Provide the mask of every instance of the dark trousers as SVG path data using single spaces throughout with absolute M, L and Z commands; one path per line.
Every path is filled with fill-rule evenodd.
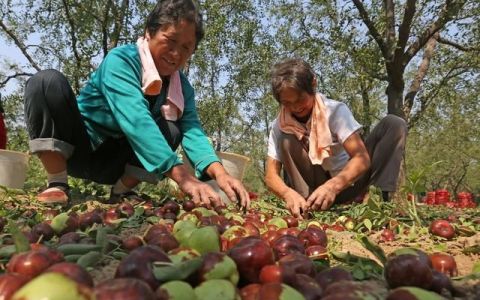
M 400 117 L 393 115 L 388 115 L 380 121 L 365 140 L 365 144 L 371 160 L 371 168 L 357 180 L 354 184 L 343 191 L 336 198 L 336 203 L 342 203 L 352 200 L 357 196 L 366 191 L 369 185 L 373 185 L 378 187 L 383 191 L 395 191 L 398 179 L 400 167 L 404 154 L 407 132 L 407 126 L 405 121 Z M 308 157 L 308 153 L 303 144 L 294 135 L 282 133 L 280 139 L 280 148 L 281 154 L 284 159 L 283 164 L 287 184 L 306 198 L 318 187 L 331 178 L 330 174 L 323 169 L 321 165 L 313 165 Z
M 67 159 L 67 171 L 70 176 L 86 179 L 105 184 L 113 184 L 124 174 L 132 176 L 142 181 L 156 182 L 155 176 L 145 170 L 137 158 L 126 138 L 110 138 L 103 142 L 97 149 L 93 149 L 81 115 L 79 111 L 76 98 L 68 81 L 64 75 L 55 70 L 44 70 L 31 77 L 26 84 L 24 100 L 26 125 L 30 139 L 30 152 L 35 153 L 46 151 L 58 151 Z M 158 118 L 157 124 L 172 149 L 176 149 L 180 143 L 182 135 L 176 122 L 167 121 L 163 118 Z
M 4 121 L 4 117 L 2 112 L 0 110 L 0 149 L 6 149 L 7 141 L 7 129 Z

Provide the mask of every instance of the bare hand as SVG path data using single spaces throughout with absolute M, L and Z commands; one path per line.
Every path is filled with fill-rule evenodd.
M 316 189 L 308 198 L 307 200 L 307 204 L 306 204 L 309 210 L 327 210 L 332 206 L 334 202 L 336 197 L 336 193 L 331 189 L 324 185 L 322 185 Z
M 230 200 L 235 203 L 240 202 L 239 204 L 245 209 L 248 209 L 250 205 L 250 198 L 246 190 L 241 182 L 237 179 L 233 177 L 226 173 L 216 177 L 216 181 L 218 185 L 225 193 Z
M 190 174 L 184 165 L 177 165 L 173 167 L 165 174 L 177 183 L 182 191 L 189 196 L 190 196 L 192 201 L 197 205 L 204 204 L 209 208 L 213 205 L 214 207 L 222 205 L 222 202 L 219 195 L 207 184 L 200 181 L 196 178 Z
M 220 206 L 223 205 L 220 196 L 213 190 L 211 186 L 196 179 L 189 179 L 191 180 L 186 180 L 179 184 L 180 189 L 185 193 L 190 196 L 192 201 L 198 206 L 202 203 L 206 205 L 208 208 Z
M 289 209 L 293 216 L 298 218 L 303 219 L 302 214 L 306 211 L 307 205 L 305 198 L 299 194 L 299 193 L 292 189 L 289 189 L 286 194 L 285 193 L 283 197 L 286 203 L 287 208 Z

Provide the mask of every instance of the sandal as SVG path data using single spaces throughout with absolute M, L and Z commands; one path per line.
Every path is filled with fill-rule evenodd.
M 70 199 L 70 189 L 68 185 L 69 184 L 54 182 L 48 185 L 47 189 L 37 195 L 37 199 L 40 203 L 48 205 L 67 205 Z

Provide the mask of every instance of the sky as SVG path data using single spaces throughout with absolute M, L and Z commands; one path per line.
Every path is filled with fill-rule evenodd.
M 21 52 L 17 47 L 7 44 L 5 40 L 0 36 L 0 61 L 4 61 L 6 59 L 9 61 L 24 64 L 28 63 L 24 57 Z M 9 95 L 18 88 L 18 80 L 13 79 L 8 82 L 6 87 L 0 90 L 3 95 Z M 6 70 L 1 70 L 8 75 L 13 74 L 13 72 Z

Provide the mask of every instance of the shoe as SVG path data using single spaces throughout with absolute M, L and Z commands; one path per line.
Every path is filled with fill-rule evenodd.
M 117 194 L 113 192 L 113 187 L 112 187 L 109 198 L 105 201 L 102 202 L 105 204 L 115 204 L 119 203 L 124 199 L 132 200 L 135 199 L 139 199 L 141 200 L 140 196 L 135 192 L 134 191 L 130 191 L 122 194 Z
M 37 199 L 40 203 L 48 205 L 67 205 L 70 199 L 70 189 L 68 185 L 69 184 L 54 182 L 48 185 L 47 189 L 37 195 Z

